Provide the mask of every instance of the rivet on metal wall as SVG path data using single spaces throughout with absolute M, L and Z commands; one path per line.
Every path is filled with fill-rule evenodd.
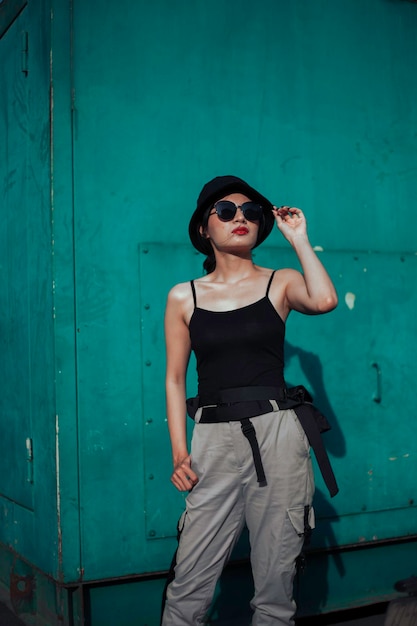
M 150 305 L 149 304 L 145 304 L 144 307 L 145 310 L 149 310 L 150 309 Z
M 151 364 L 151 362 L 152 361 L 149 360 L 145 361 L 145 365 L 148 366 L 152 365 Z
M 151 537 L 155 537 L 156 535 L 156 531 L 154 530 L 150 530 L 148 534 Z

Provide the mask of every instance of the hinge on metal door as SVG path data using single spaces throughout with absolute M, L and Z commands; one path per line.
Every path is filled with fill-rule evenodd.
M 26 478 L 27 482 L 32 483 L 33 483 L 33 442 L 31 438 L 26 438 L 26 451 L 27 471 Z
M 21 68 L 22 74 L 23 72 L 26 77 L 28 74 L 28 32 L 24 30 L 21 34 Z

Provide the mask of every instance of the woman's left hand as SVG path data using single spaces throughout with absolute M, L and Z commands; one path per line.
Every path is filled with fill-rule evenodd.
M 283 206 L 278 208 L 274 206 L 273 211 L 277 225 L 279 229 L 287 240 L 291 243 L 295 237 L 303 236 L 306 237 L 307 231 L 306 220 L 303 213 L 299 208 L 287 206 Z

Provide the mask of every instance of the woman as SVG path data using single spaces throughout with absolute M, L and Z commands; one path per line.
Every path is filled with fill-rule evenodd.
M 305 217 L 300 209 L 286 206 L 278 208 L 245 182 L 235 176 L 221 176 L 204 185 L 190 222 L 189 233 L 193 245 L 207 256 L 204 265 L 207 274 L 197 280 L 176 285 L 169 293 L 165 319 L 167 358 L 166 387 L 168 420 L 174 467 L 171 481 L 179 491 L 189 491 L 186 509 L 179 523 L 180 536 L 175 569 L 167 590 L 162 626 L 194 626 L 202 623 L 211 602 L 216 583 L 245 523 L 249 532 L 255 592 L 252 602 L 253 626 L 294 624 L 295 605 L 292 591 L 296 560 L 302 549 L 304 531 L 314 525 L 311 505 L 314 489 L 309 440 L 299 418 L 306 406 L 304 397 L 290 398 L 285 388 L 283 353 L 285 322 L 292 309 L 309 315 L 329 312 L 337 306 L 336 290 L 308 240 Z M 275 223 L 297 254 L 304 273 L 291 269 L 271 270 L 254 264 L 251 251 L 268 236 Z M 185 379 L 191 349 L 196 353 L 198 377 L 198 396 L 187 401 L 188 411 L 195 420 L 191 452 L 187 449 Z

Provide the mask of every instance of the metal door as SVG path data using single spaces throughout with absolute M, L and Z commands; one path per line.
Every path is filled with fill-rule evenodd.
M 57 572 L 58 554 L 55 447 L 54 340 L 51 215 L 50 211 L 49 94 L 48 43 L 45 3 L 36 7 L 36 19 L 25 2 L 4 0 L 0 8 L 0 46 L 1 52 L 0 77 L 1 93 L 6 95 L 0 99 L 0 177 L 3 182 L 1 190 L 0 250 L 0 340 L 1 344 L 0 377 L 1 382 L 0 405 L 1 432 L 0 443 L 0 483 L 2 522 L 2 542 L 48 573 Z

